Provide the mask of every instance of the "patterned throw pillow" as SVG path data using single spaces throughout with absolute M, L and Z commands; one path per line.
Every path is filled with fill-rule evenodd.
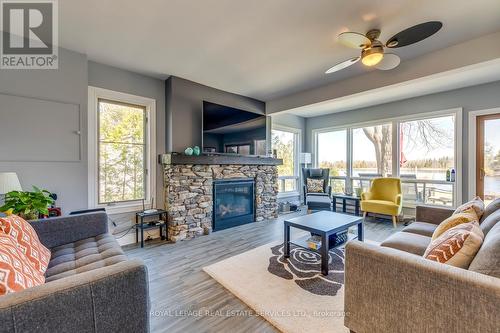
M 10 236 L 17 241 L 17 247 L 21 250 L 36 269 L 43 275 L 47 269 L 50 259 L 51 251 L 42 245 L 35 231 L 31 225 L 19 216 L 15 215 L 11 215 L 0 219 L 0 227 L 4 233 Z
M 317 179 L 307 178 L 307 192 L 310 193 L 324 193 L 323 187 L 323 183 L 324 183 L 323 179 Z
M 21 251 L 17 245 L 16 240 L 10 236 L 0 232 L 0 295 L 3 295 L 43 284 L 45 281 L 44 275 L 37 271 L 25 255 Z
M 475 221 L 479 223 L 479 219 L 475 211 L 471 206 L 469 208 L 459 213 L 455 213 L 446 219 L 438 225 L 434 232 L 432 236 L 432 241 L 438 237 L 446 231 L 460 224 L 465 223 L 471 222 Z
M 467 269 L 480 248 L 483 241 L 484 235 L 477 222 L 469 222 L 460 224 L 446 231 L 440 236 L 431 242 L 424 253 L 424 258 L 457 267 Z
M 474 199 L 468 202 L 463 204 L 456 209 L 453 214 L 455 214 L 463 212 L 469 209 L 469 208 L 473 208 L 475 211 L 479 219 L 481 218 L 485 210 L 485 205 L 481 198 L 479 197 L 475 197 Z

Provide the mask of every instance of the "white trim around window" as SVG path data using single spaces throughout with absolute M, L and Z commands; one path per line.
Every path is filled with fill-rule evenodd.
M 281 131 L 292 133 L 295 135 L 294 140 L 296 141 L 294 155 L 294 176 L 298 178 L 296 178 L 296 191 L 280 192 L 278 194 L 278 199 L 282 199 L 300 196 L 300 186 L 301 188 L 300 179 L 301 170 L 300 165 L 300 154 L 303 150 L 302 149 L 302 130 L 298 128 L 290 127 L 272 123 L 272 130 L 276 130 Z
M 345 124 L 337 126 L 313 129 L 311 132 L 312 140 L 313 165 L 317 167 L 319 163 L 317 153 L 318 145 L 317 138 L 317 134 L 327 132 L 342 130 L 347 130 L 347 142 L 348 146 L 347 148 L 348 178 L 352 173 L 352 166 L 349 165 L 352 154 L 352 130 L 356 128 L 379 125 L 385 123 L 392 123 L 393 148 L 392 151 L 392 162 L 393 174 L 399 176 L 399 134 L 399 127 L 402 122 L 434 118 L 453 115 L 455 118 L 454 139 L 455 143 L 454 148 L 455 158 L 456 180 L 454 184 L 455 197 L 452 205 L 456 206 L 462 203 L 463 172 L 462 165 L 462 132 L 463 124 L 462 115 L 463 113 L 462 108 L 449 109 L 401 116 L 374 120 L 363 122 Z
M 108 213 L 113 214 L 137 211 L 143 209 L 142 200 L 127 202 L 103 205 L 98 204 L 98 135 L 98 99 L 102 99 L 143 106 L 146 108 L 146 161 L 145 165 L 146 171 L 146 194 L 145 204 L 149 207 L 156 192 L 156 171 L 155 167 L 156 153 L 156 101 L 153 99 L 91 86 L 88 89 L 88 198 L 88 207 L 93 208 L 104 207 Z
M 469 163 L 468 172 L 468 199 L 473 199 L 476 195 L 476 158 L 477 150 L 476 152 L 477 142 L 477 117 L 485 115 L 495 114 L 500 113 L 500 108 L 490 108 L 492 109 L 487 109 L 472 111 L 469 112 L 468 117 L 468 165 Z

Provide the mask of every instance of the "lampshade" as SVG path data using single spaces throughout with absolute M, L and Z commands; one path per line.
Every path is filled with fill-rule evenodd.
M 374 47 L 367 48 L 362 51 L 362 53 L 361 60 L 364 65 L 369 66 L 373 66 L 377 64 L 381 61 L 384 56 L 383 49 L 381 46 L 372 46 Z
M 22 191 L 22 190 L 17 174 L 14 172 L 3 172 L 1 173 L 0 174 L 0 194 L 5 194 L 12 191 Z
M 300 156 L 300 163 L 303 164 L 307 164 L 311 163 L 311 153 L 301 153 Z

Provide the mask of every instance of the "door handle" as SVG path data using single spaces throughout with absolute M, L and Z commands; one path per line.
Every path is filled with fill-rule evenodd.
M 485 170 L 484 168 L 480 168 L 480 179 L 483 180 L 484 180 L 485 174 Z

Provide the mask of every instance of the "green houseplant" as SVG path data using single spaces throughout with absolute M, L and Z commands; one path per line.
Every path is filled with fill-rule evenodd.
M 4 206 L 0 207 L 0 211 L 7 211 L 11 209 L 12 213 L 20 216 L 27 220 L 31 220 L 39 218 L 40 215 L 48 215 L 48 207 L 54 203 L 54 200 L 48 195 L 52 194 L 49 191 L 43 190 L 33 185 L 33 191 L 29 192 L 25 191 L 12 191 L 5 194 Z

